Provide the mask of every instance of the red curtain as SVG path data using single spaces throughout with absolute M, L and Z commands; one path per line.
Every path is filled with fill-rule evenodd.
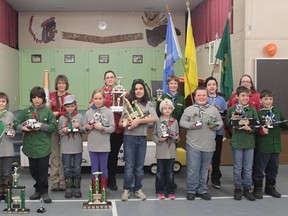
M 227 18 L 230 11 L 232 12 L 232 4 L 232 0 L 204 0 L 203 2 L 191 11 L 191 14 L 193 30 L 195 45 L 196 46 L 212 41 L 216 39 L 216 34 L 218 34 L 219 39 L 222 35 Z M 231 14 L 230 24 L 231 34 L 233 31 L 233 24 L 232 13 Z
M 17 48 L 18 40 L 18 14 L 10 5 L 5 2 L 5 0 L 0 0 L 0 43 L 2 43 L 8 46 L 15 48 Z

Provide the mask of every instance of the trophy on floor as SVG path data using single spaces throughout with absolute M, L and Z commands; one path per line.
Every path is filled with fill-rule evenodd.
M 94 172 L 93 175 L 95 175 L 95 183 L 93 180 L 89 188 L 88 198 L 88 202 L 84 202 L 83 205 L 83 209 L 110 209 L 112 208 L 112 204 L 111 201 L 107 201 L 106 194 L 106 189 L 104 185 L 103 188 L 100 188 L 100 181 L 99 176 L 103 173 L 101 172 Z
M 125 89 L 121 84 L 121 80 L 125 78 L 123 77 L 116 77 L 117 81 L 117 85 L 115 86 L 114 87 L 110 93 L 112 98 L 112 105 L 110 106 L 110 110 L 113 112 L 123 112 L 124 96 L 126 93 Z
M 12 186 L 8 186 L 7 189 L 7 209 L 6 207 L 3 211 L 3 213 L 7 214 L 14 213 L 29 213 L 30 209 L 27 209 L 25 206 L 25 186 L 19 186 L 18 184 L 19 174 L 17 173 L 18 169 L 17 164 L 14 168 L 14 172 L 12 175 L 13 180 L 12 181 Z

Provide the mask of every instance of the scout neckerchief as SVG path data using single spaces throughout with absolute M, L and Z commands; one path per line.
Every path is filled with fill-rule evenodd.
M 174 94 L 172 93 L 171 93 L 170 89 L 166 94 L 171 97 L 171 99 L 175 108 L 175 105 L 176 107 L 175 100 L 178 96 L 178 92 Z
M 199 119 L 201 122 L 203 117 L 206 113 L 205 109 L 209 107 L 209 105 L 207 102 L 205 105 L 201 106 L 200 107 L 196 101 L 193 105 L 194 107 L 198 107 L 199 111 L 198 110 L 198 115 L 196 112 L 193 117 L 195 118 L 199 118 Z
M 73 129 L 72 125 L 72 121 L 73 117 L 77 115 L 78 113 L 78 111 L 76 110 L 71 113 L 68 113 L 66 110 L 65 113 L 63 115 L 67 120 L 64 126 L 65 127 L 67 127 L 71 129 L 71 130 Z M 74 137 L 75 133 L 72 133 L 72 137 L 74 140 Z M 70 138 L 70 134 L 68 134 L 68 139 Z
M 217 105 L 216 104 L 216 100 L 217 94 L 212 94 L 214 95 L 209 95 L 209 101 L 210 103 L 209 104 L 213 106 Z
M 5 110 L 1 112 L 0 115 L 0 145 L 2 145 L 2 138 L 5 132 L 5 129 L 4 116 L 7 112 L 7 110 Z
M 168 122 L 165 120 L 164 119 L 161 123 L 165 125 L 166 125 L 167 129 L 170 130 L 170 128 L 169 127 L 173 124 L 176 119 L 172 117 L 173 118 L 169 118 Z M 172 142 L 172 138 L 169 136 L 165 141 L 168 145 L 170 149 L 170 147 Z

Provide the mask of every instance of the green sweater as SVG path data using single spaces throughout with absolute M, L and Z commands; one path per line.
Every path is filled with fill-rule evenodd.
M 255 141 L 254 130 L 251 132 L 250 133 L 245 131 L 246 130 L 241 130 L 233 128 L 232 129 L 232 135 L 231 142 L 232 148 L 237 149 L 254 149 L 255 147 Z M 256 109 L 252 108 L 249 106 L 248 106 L 244 108 L 246 116 L 246 118 L 252 118 L 258 120 L 258 115 Z M 227 117 L 227 121 L 226 123 L 228 127 L 231 127 L 231 118 L 233 111 L 234 113 L 236 109 L 236 105 L 228 110 Z
M 279 125 L 274 125 L 274 127 L 273 128 L 269 128 L 269 130 L 268 134 L 262 135 L 258 133 L 257 132 L 256 139 L 256 150 L 263 153 L 278 153 L 282 151 L 281 140 L 281 127 L 283 127 L 287 128 L 287 123 L 283 123 Z M 280 110 L 276 108 L 272 108 L 272 111 L 275 115 L 275 119 L 276 117 L 277 121 L 281 121 L 285 120 Z M 265 116 L 269 115 L 269 110 L 259 110 L 258 115 L 261 122 Z
M 34 131 L 24 132 L 23 141 L 23 147 L 22 151 L 27 157 L 35 159 L 44 157 L 51 154 L 51 136 L 52 132 L 57 131 L 57 123 L 55 118 L 52 112 L 49 108 L 43 107 L 43 108 L 36 110 L 38 121 L 42 123 L 41 127 L 38 131 Z M 31 107 L 24 109 L 19 115 L 14 122 L 14 127 L 18 130 L 22 131 L 22 123 L 29 119 L 32 119 L 35 115 L 34 110 L 32 105 Z
M 178 94 L 177 98 L 173 99 L 173 98 L 170 94 L 166 93 L 167 94 L 163 94 L 161 98 L 163 101 L 166 98 L 171 100 L 173 103 L 175 108 L 172 114 L 173 117 L 177 119 L 177 120 L 179 124 L 180 120 L 185 108 L 186 108 L 185 104 L 185 100 L 184 97 Z M 160 103 L 157 103 L 156 111 L 159 118 L 161 115 L 161 113 L 159 109 Z

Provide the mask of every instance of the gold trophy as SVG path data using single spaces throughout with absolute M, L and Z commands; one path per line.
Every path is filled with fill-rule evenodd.
M 113 88 L 111 92 L 110 91 L 112 98 L 112 105 L 110 106 L 110 110 L 113 112 L 123 112 L 124 96 L 126 93 L 125 89 L 121 84 L 121 80 L 125 78 L 123 77 L 116 77 L 117 81 L 117 85 Z

